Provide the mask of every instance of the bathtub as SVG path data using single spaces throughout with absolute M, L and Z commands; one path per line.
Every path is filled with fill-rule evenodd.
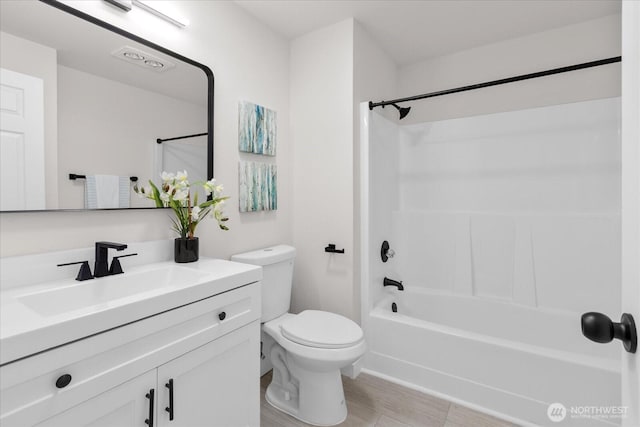
M 552 423 L 546 414 L 550 403 L 561 403 L 570 411 L 572 407 L 597 406 L 620 406 L 620 346 L 594 344 L 581 335 L 579 315 L 515 305 L 496 300 L 436 293 L 424 290 L 411 290 L 409 285 L 404 292 L 386 292 L 375 305 L 365 323 L 368 343 L 370 350 L 366 357 L 365 368 L 372 373 L 525 425 L 600 426 L 620 425 L 620 419 L 579 418 L 578 414 L 569 415 L 559 424 Z M 397 313 L 390 309 L 395 301 Z

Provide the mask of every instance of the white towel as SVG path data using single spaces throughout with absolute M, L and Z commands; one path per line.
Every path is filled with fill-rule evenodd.
M 130 194 L 130 177 L 110 175 L 87 175 L 85 186 L 85 208 L 92 209 L 125 208 L 129 208 Z

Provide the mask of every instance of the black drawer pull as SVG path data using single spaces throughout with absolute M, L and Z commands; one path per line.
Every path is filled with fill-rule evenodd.
M 169 419 L 171 422 L 174 418 L 174 412 L 173 393 L 174 389 L 173 388 L 173 379 L 169 379 L 168 383 L 165 384 L 165 387 L 169 389 L 169 406 L 164 409 L 169 413 Z
M 219 313 L 218 318 L 219 316 L 220 321 L 222 321 L 226 318 L 226 314 L 223 310 L 223 312 Z
M 145 396 L 149 401 L 149 408 L 148 417 L 149 418 L 145 419 L 145 423 L 150 427 L 153 427 L 154 423 L 154 397 L 155 391 L 154 389 L 150 389 L 150 390 Z
M 66 374 L 62 375 L 57 379 L 55 384 L 57 388 L 61 389 L 65 387 L 71 383 L 72 377 L 70 374 Z

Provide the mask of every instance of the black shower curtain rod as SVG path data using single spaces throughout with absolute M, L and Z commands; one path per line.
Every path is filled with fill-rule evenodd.
M 589 68 L 619 62 L 621 62 L 622 56 L 617 56 L 599 60 L 537 72 L 506 78 L 450 89 L 439 91 L 403 98 L 396 99 L 388 101 L 375 102 L 369 101 L 369 110 L 379 106 L 392 105 L 398 103 L 423 99 L 451 94 L 488 87 L 525 80 Z
M 155 140 L 157 144 L 162 144 L 163 142 L 177 140 L 190 138 L 209 135 L 208 134 L 209 133 L 203 133 L 188 135 L 170 138 L 162 139 L 159 138 Z

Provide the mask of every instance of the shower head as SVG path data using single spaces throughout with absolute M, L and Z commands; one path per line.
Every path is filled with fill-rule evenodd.
M 396 104 L 395 103 L 390 105 L 394 106 L 399 112 L 399 118 L 400 120 L 407 116 L 409 113 L 411 109 L 411 107 L 400 107 Z

